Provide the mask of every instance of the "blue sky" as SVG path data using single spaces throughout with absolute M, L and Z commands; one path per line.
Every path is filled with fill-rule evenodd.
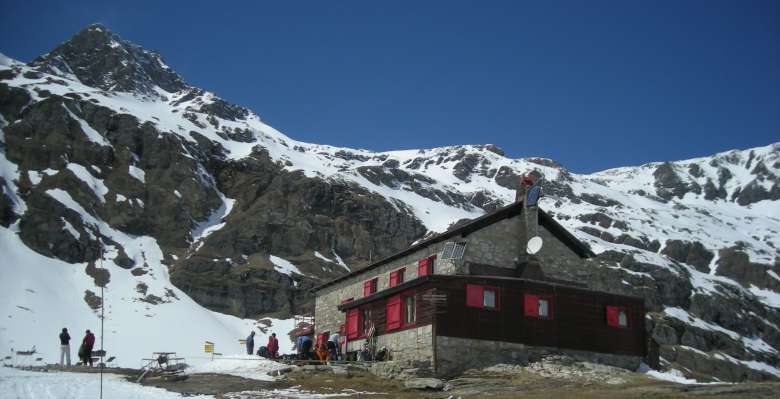
M 735 148 L 746 148 L 780 141 L 780 1 L 560 1 L 538 2 L 506 1 L 257 1 L 253 2 L 81 1 L 44 2 L 0 0 L 0 52 L 25 62 L 51 49 L 91 22 L 101 22 L 126 39 L 162 53 L 166 61 L 189 82 L 254 110 L 268 123 L 296 139 L 325 144 L 383 150 L 488 143 L 498 144 L 511 156 L 542 156 L 552 158 L 578 173 L 653 161 L 683 159 Z

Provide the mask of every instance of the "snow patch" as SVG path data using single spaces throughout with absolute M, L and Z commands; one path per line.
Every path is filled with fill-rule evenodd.
M 25 371 L 12 368 L 0 367 L 0 397 L 9 398 L 44 399 L 48 398 L 67 399 L 97 398 L 101 389 L 100 380 L 95 373 L 58 372 L 54 371 L 44 372 Z M 108 393 L 108 397 L 115 399 L 178 399 L 186 396 L 159 388 L 145 386 L 128 381 L 121 375 L 108 373 L 103 376 L 103 391 Z M 208 395 L 186 395 L 187 398 L 198 399 L 212 399 L 215 397 Z
M 226 223 L 224 220 L 230 213 L 235 203 L 235 200 L 226 197 L 221 192 L 217 192 L 222 201 L 221 205 L 218 209 L 211 213 L 208 219 L 200 223 L 198 223 L 191 233 L 193 238 L 193 243 L 197 242 L 207 237 L 214 232 L 223 228 Z
M 129 169 L 128 171 L 129 175 L 130 175 L 141 182 L 145 184 L 145 173 L 142 169 L 137 167 L 134 165 L 129 165 Z
M 274 265 L 274 269 L 278 272 L 292 277 L 292 273 L 293 274 L 303 275 L 303 273 L 299 270 L 297 266 L 286 260 L 282 258 L 273 255 L 269 255 L 269 259 L 272 263 Z
M 73 226 L 73 225 L 63 218 L 61 218 L 61 220 L 64 224 L 65 228 L 72 236 L 78 240 L 81 238 L 81 233 L 78 232 Z
M 74 163 L 68 163 L 67 167 L 76 177 L 87 185 L 94 193 L 101 202 L 105 203 L 105 196 L 109 191 L 102 179 L 96 178 L 82 165 Z
M 98 132 L 91 127 L 87 122 L 77 116 L 63 103 L 62 106 L 67 111 L 71 118 L 75 120 L 79 123 L 82 130 L 85 134 L 88 140 L 93 142 L 102 146 L 112 146 L 110 142 Z
M 254 355 L 240 354 L 234 354 L 221 357 L 217 357 L 213 360 L 187 369 L 187 374 L 210 373 L 215 373 L 232 375 L 244 378 L 263 381 L 272 381 L 275 379 L 272 374 L 279 371 L 291 367 L 286 365 Z M 256 343 L 256 347 L 261 346 Z
M 334 263 L 339 265 L 343 267 L 347 272 L 351 272 L 351 270 L 343 261 L 333 250 L 333 252 L 335 259 L 331 259 L 326 257 L 317 251 L 314 252 L 315 257 L 330 263 Z

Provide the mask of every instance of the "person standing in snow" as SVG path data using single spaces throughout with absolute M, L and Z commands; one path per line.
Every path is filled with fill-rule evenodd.
M 251 331 L 250 335 L 246 338 L 246 348 L 248 356 L 253 354 L 254 345 L 254 341 L 255 331 Z
M 92 353 L 95 341 L 95 336 L 90 330 L 86 330 L 86 334 L 82 342 L 83 350 L 83 360 L 85 365 L 88 363 L 91 368 L 93 366 Z
M 271 359 L 275 359 L 278 355 L 278 341 L 275 333 L 272 333 L 269 337 L 267 345 L 267 349 L 271 357 Z
M 70 351 L 69 342 L 71 338 L 68 333 L 67 328 L 63 328 L 59 336 L 60 341 L 61 345 L 60 358 L 60 365 L 65 367 L 65 361 L 67 361 L 67 366 L 70 367 L 71 365 Z

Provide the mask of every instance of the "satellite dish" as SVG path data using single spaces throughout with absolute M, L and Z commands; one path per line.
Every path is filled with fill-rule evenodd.
M 543 239 L 539 236 L 535 236 L 528 240 L 527 245 L 527 253 L 532 255 L 538 253 L 542 247 L 543 245 Z

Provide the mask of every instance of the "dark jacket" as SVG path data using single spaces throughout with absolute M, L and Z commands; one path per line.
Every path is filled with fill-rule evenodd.
M 61 344 L 62 345 L 69 345 L 69 342 L 71 338 L 68 333 L 63 331 L 59 336 Z

